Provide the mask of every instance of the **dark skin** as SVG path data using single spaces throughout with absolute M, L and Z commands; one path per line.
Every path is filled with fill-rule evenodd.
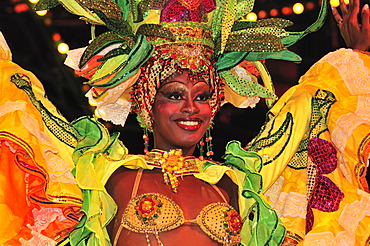
M 368 4 L 365 4 L 362 8 L 360 14 L 360 0 L 350 0 L 348 7 L 344 2 L 344 0 L 340 0 L 339 8 L 341 13 L 340 14 L 336 7 L 332 7 L 332 12 L 335 19 L 338 24 L 339 29 L 342 36 L 348 48 L 356 49 L 363 51 L 368 51 L 370 47 L 370 12 Z M 358 21 L 358 16 L 360 16 L 361 22 Z
M 186 71 L 182 74 L 178 74 L 164 81 L 157 93 L 153 108 L 153 127 L 155 148 L 166 150 L 177 148 L 183 149 L 184 155 L 192 155 L 196 146 L 209 126 L 212 115 L 209 103 L 210 91 L 208 84 L 204 80 L 190 81 Z M 225 202 L 221 196 L 210 184 L 190 175 L 178 179 L 180 183 L 177 194 L 173 192 L 171 186 L 164 183 L 161 168 L 152 170 L 144 170 L 142 175 L 137 194 L 150 193 L 159 193 L 172 199 L 183 211 L 185 219 L 195 219 L 201 210 L 209 204 L 217 202 Z M 113 174 L 107 182 L 106 189 L 118 205 L 117 215 L 108 227 L 108 232 L 113 242 L 121 221 L 123 213 L 131 197 L 132 190 L 138 170 L 131 170 L 121 166 Z M 220 245 L 203 232 L 198 225 L 187 223 L 175 229 L 159 233 L 159 238 L 164 245 L 202 245 L 206 246 L 213 245 Z M 229 204 L 236 208 L 238 207 L 237 197 L 237 188 L 225 174 L 216 185 L 220 190 Z M 145 234 L 137 233 L 123 229 L 119 237 L 118 245 L 147 245 Z M 150 245 L 159 245 L 155 237 L 150 235 Z
M 146 170 L 143 174 L 137 194 L 141 194 L 150 192 L 159 193 L 172 199 L 182 209 L 186 219 L 195 219 L 202 208 L 211 203 L 218 202 L 224 202 L 218 193 L 207 183 L 198 179 L 193 176 L 186 176 L 179 180 L 180 184 L 178 193 L 174 193 L 169 185 L 164 184 L 161 170 L 157 169 L 152 171 Z M 120 167 L 112 176 L 106 186 L 108 192 L 116 202 L 118 206 L 118 210 L 117 215 L 108 227 L 112 243 L 117 232 L 124 211 L 131 197 L 131 193 L 137 171 Z M 165 245 L 175 245 L 183 246 L 193 245 L 196 241 L 196 245 L 221 245 L 213 240 L 202 231 L 198 225 L 192 224 L 185 224 L 177 228 L 166 232 L 159 233 L 161 242 Z M 147 245 L 145 234 L 136 233 L 123 229 L 120 235 L 119 240 L 117 245 Z M 235 198 L 231 200 L 229 194 L 237 194 L 237 188 L 225 174 L 222 179 L 217 184 L 218 187 L 232 206 L 236 207 L 237 202 Z M 158 245 L 154 236 L 151 234 L 150 239 L 151 245 Z

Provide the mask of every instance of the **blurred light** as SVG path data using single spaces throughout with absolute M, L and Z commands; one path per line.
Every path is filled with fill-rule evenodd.
M 272 9 L 270 10 L 270 14 L 272 17 L 276 17 L 279 13 L 277 9 Z
M 293 6 L 293 12 L 296 14 L 300 14 L 304 12 L 304 7 L 302 3 L 295 3 Z
M 292 14 L 292 9 L 289 7 L 283 7 L 281 11 L 283 13 L 281 14 L 288 15 Z
M 247 21 L 256 21 L 257 19 L 257 15 L 253 12 L 249 12 L 251 13 L 248 13 L 246 17 Z
M 344 0 L 344 2 L 347 6 L 349 4 L 349 0 Z
M 29 2 L 33 4 L 36 4 L 40 1 L 38 0 L 29 0 Z
M 258 12 L 258 17 L 261 19 L 263 19 L 267 17 L 267 12 L 263 10 L 262 10 Z
M 312 2 L 307 2 L 306 5 L 306 9 L 309 10 L 313 10 L 315 8 L 315 4 Z
M 51 18 L 46 17 L 45 19 L 44 17 L 44 24 L 47 26 L 51 26 L 52 24 L 52 22 Z
M 86 84 L 83 84 L 81 88 L 84 93 L 87 93 L 91 88 L 92 87 Z M 96 106 L 96 102 L 95 105 L 91 105 L 95 103 L 90 102 L 90 101 L 91 100 L 88 100 L 89 104 L 92 106 Z M 75 73 L 73 74 L 77 76 L 75 77 L 80 77 L 75 74 Z
M 47 14 L 47 10 L 39 10 L 41 11 L 36 11 L 36 14 L 40 16 L 45 16 Z
M 19 14 L 19 13 L 26 12 L 30 9 L 29 8 L 28 5 L 24 3 L 20 3 L 20 4 L 15 5 L 14 10 L 15 12 Z
M 59 33 L 56 33 L 52 34 L 52 39 L 56 42 L 60 41 L 61 39 L 61 35 Z
M 340 4 L 339 0 L 330 0 L 330 5 L 334 7 L 338 7 Z
M 60 54 L 66 54 L 69 50 L 69 46 L 65 43 L 62 43 L 58 44 L 58 45 L 57 49 Z

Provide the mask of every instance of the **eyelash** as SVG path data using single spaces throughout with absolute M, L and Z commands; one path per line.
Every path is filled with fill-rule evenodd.
M 197 95 L 195 99 L 195 100 L 200 101 L 205 101 L 209 100 L 211 96 L 210 93 L 202 93 L 198 95 Z
M 172 92 L 167 95 L 167 99 L 168 98 L 172 100 L 179 100 L 183 99 L 182 93 L 176 92 Z M 205 101 L 209 100 L 210 96 L 210 94 L 208 93 L 202 93 L 198 95 L 197 95 L 194 100 L 197 101 Z
M 170 93 L 167 97 L 172 100 L 179 100 L 183 98 L 182 94 L 178 92 L 174 92 Z

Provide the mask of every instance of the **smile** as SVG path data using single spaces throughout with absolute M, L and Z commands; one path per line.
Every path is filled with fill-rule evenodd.
M 192 120 L 190 121 L 178 120 L 180 121 L 176 121 L 177 125 L 181 128 L 185 129 L 186 130 L 194 130 L 192 131 L 199 129 L 201 125 L 201 122 L 200 121 L 196 121 Z

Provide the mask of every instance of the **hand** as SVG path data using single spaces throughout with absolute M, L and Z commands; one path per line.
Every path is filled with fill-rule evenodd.
M 340 32 L 347 46 L 347 47 L 364 51 L 367 51 L 370 47 L 370 12 L 368 4 L 365 4 L 361 12 L 361 23 L 358 22 L 358 16 L 360 9 L 360 0 L 350 0 L 349 7 L 347 7 L 343 0 L 340 0 L 340 8 L 342 15 L 342 17 L 339 13 L 336 7 L 332 7 L 332 12 L 340 30 Z

